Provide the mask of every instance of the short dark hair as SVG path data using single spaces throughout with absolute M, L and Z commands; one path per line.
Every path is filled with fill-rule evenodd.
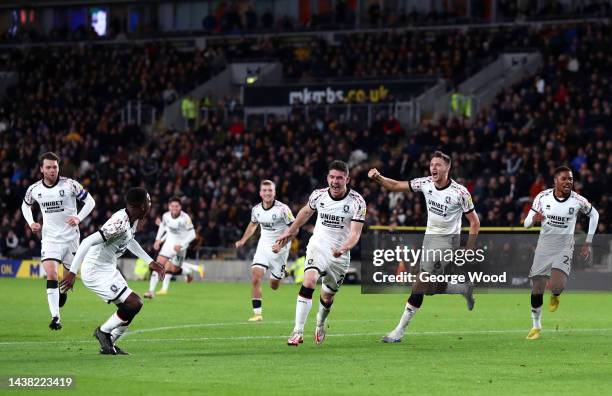
M 330 163 L 328 170 L 329 171 L 333 170 L 337 170 L 346 173 L 348 176 L 349 172 L 349 167 L 347 163 L 343 161 L 337 160 L 335 160 Z
M 168 203 L 176 202 L 180 204 L 182 207 L 182 202 L 180 197 L 176 196 L 172 196 L 169 200 Z
M 43 153 L 39 158 L 40 165 L 42 166 L 44 162 L 44 160 L 49 160 L 58 162 L 59 165 L 60 160 L 59 156 L 53 152 L 45 152 L 47 153 Z
M 139 205 L 145 203 L 149 195 L 145 188 L 138 187 L 130 188 L 126 196 L 126 203 L 133 205 Z
M 564 166 L 560 166 L 555 169 L 553 174 L 555 178 L 556 177 L 562 172 L 568 172 L 572 173 L 572 169 L 567 166 L 563 165 Z
M 432 158 L 441 158 L 446 164 L 450 166 L 452 164 L 452 160 L 450 156 L 438 150 L 433 153 Z

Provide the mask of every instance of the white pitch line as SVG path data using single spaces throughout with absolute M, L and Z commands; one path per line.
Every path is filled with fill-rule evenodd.
M 264 336 L 241 336 L 219 337 L 202 337 L 180 338 L 157 338 L 127 339 L 121 341 L 130 342 L 142 342 L 146 343 L 163 342 L 215 341 L 237 341 L 252 340 L 283 339 L 287 336 Z M 416 336 L 472 335 L 503 334 L 525 333 L 526 329 L 499 329 L 501 330 L 447 331 L 433 331 L 411 332 L 407 333 L 407 337 Z M 93 340 L 67 340 L 65 341 L 26 341 L 0 342 L 0 346 L 50 345 L 95 343 Z M 570 333 L 574 332 L 581 333 L 604 333 L 611 332 L 612 328 L 570 328 L 564 329 L 544 331 L 545 334 L 562 333 Z M 383 332 L 371 332 L 367 333 L 348 333 L 328 334 L 327 337 L 346 337 L 377 336 L 382 337 Z
M 287 320 L 283 320 L 281 321 L 263 321 L 259 323 L 245 322 L 229 322 L 213 323 L 191 324 L 182 325 L 151 328 L 146 328 L 127 332 L 124 337 L 135 334 L 171 330 L 176 330 L 190 328 L 216 327 L 233 326 L 260 326 L 268 324 L 293 324 L 295 321 Z M 378 319 L 368 320 L 347 319 L 345 320 L 334 320 L 335 323 L 342 322 L 355 322 L 366 323 L 371 322 L 392 321 L 391 319 L 387 320 L 382 320 Z

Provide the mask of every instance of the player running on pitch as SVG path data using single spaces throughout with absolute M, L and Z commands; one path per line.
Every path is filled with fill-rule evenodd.
M 164 266 L 156 262 L 146 253 L 135 239 L 135 235 L 139 220 L 143 220 L 150 208 L 151 203 L 149 195 L 144 188 L 133 188 L 128 191 L 126 198 L 126 208 L 118 211 L 106 222 L 98 232 L 92 234 L 83 240 L 76 253 L 73 264 L 69 272 L 61 283 L 61 288 L 65 292 L 72 288 L 77 274 L 80 268 L 83 284 L 106 302 L 116 304 L 118 310 L 110 316 L 108 320 L 95 330 L 94 335 L 100 342 L 100 354 L 123 355 L 128 354 L 115 345 L 118 340 L 126 331 L 128 327 L 143 305 L 141 298 L 130 289 L 126 281 L 117 268 L 117 258 L 121 257 L 127 250 L 149 263 L 149 268 L 154 271 L 163 279 L 164 275 Z
M 50 151 L 40 157 L 40 168 L 43 178 L 28 188 L 21 207 L 24 218 L 34 234 L 42 230 L 41 253 L 41 262 L 46 274 L 47 279 L 46 286 L 48 303 L 51 315 L 50 329 L 59 331 L 62 327 L 60 319 L 60 308 L 66 303 L 67 295 L 59 292 L 58 283 L 58 274 L 59 262 L 65 268 L 64 272 L 69 269 L 80 240 L 79 223 L 89 215 L 95 206 L 95 201 L 77 181 L 59 176 L 59 157 Z M 43 217 L 42 226 L 34 220 L 31 206 L 37 202 Z M 84 202 L 82 209 L 77 213 L 77 200 Z
M 196 235 L 192 221 L 189 215 L 182 211 L 181 201 L 179 197 L 171 197 L 167 206 L 169 210 L 162 215 L 154 245 L 154 250 L 159 250 L 161 245 L 161 250 L 158 255 L 156 261 L 165 266 L 166 274 L 162 284 L 162 288 L 157 294 L 162 295 L 166 295 L 173 275 L 185 275 L 188 283 L 192 281 L 194 271 L 200 271 L 200 267 L 190 263 L 184 262 L 189 244 L 196 239 Z M 151 275 L 149 290 L 143 296 L 151 299 L 155 297 L 155 290 L 159 280 L 158 274 L 154 271 Z
M 341 161 L 334 161 L 330 164 L 327 179 L 329 187 L 316 190 L 310 195 L 308 202 L 299 212 L 294 223 L 278 238 L 274 250 L 278 250 L 296 236 L 300 229 L 314 213 L 318 213 L 315 227 L 307 247 L 304 280 L 297 298 L 294 328 L 287 342 L 291 346 L 296 346 L 303 342 L 304 326 L 312 305 L 312 296 L 319 277 L 323 277 L 314 337 L 316 344 L 322 344 L 326 335 L 326 320 L 330 312 L 335 295 L 342 284 L 350 263 L 350 251 L 359 241 L 366 214 L 366 203 L 360 194 L 348 188 L 350 178 L 348 165 Z
M 599 216 L 598 212 L 584 197 L 573 191 L 573 174 L 570 168 L 561 165 L 554 172 L 554 188 L 544 190 L 537 195 L 524 222 L 524 227 L 529 228 L 537 222 L 541 223 L 541 229 L 530 274 L 532 287 L 531 298 L 531 313 L 533 325 L 526 338 L 530 340 L 539 339 L 541 331 L 541 321 L 543 297 L 548 279 L 550 280 L 551 296 L 549 306 L 549 312 L 555 312 L 558 308 L 561 294 L 564 289 L 570 272 L 574 246 L 574 232 L 577 218 L 579 211 L 589 216 L 589 226 L 586 240 L 582 248 L 581 255 L 586 259 L 590 254 L 590 247 L 598 224 Z
M 260 195 L 262 202 L 252 208 L 250 222 L 241 239 L 235 242 L 235 248 L 241 248 L 256 231 L 259 225 L 261 229 L 261 234 L 251 266 L 252 280 L 252 306 L 254 314 L 248 321 L 263 321 L 262 310 L 262 281 L 266 271 L 270 270 L 270 287 L 274 290 L 278 289 L 281 281 L 285 275 L 285 269 L 290 249 L 289 243 L 276 253 L 271 250 L 277 239 L 295 220 L 290 208 L 282 202 L 275 200 L 276 193 L 274 181 L 265 180 L 260 183 Z
M 479 218 L 475 212 L 471 197 L 467 189 L 450 178 L 451 157 L 437 150 L 433 155 L 430 162 L 430 170 L 431 176 L 414 179 L 410 181 L 398 181 L 384 177 L 375 168 L 369 171 L 368 176 L 378 184 L 392 192 L 421 192 L 425 196 L 428 216 L 427 225 L 423 242 L 423 252 L 443 251 L 458 248 L 462 214 L 466 216 L 470 225 L 470 238 L 467 248 L 474 249 L 477 235 L 480 229 Z M 472 286 L 465 284 L 455 284 L 444 282 L 423 282 L 417 275 L 417 280 L 412 286 L 412 290 L 399 323 L 395 328 L 381 340 L 386 343 L 400 342 L 404 335 L 406 328 L 421 306 L 424 298 L 424 294 L 462 294 L 467 302 L 468 310 L 472 310 L 474 305 Z M 431 274 L 443 274 L 445 266 L 449 263 L 440 260 L 436 261 L 433 254 L 428 258 L 422 259 L 420 263 L 420 272 Z

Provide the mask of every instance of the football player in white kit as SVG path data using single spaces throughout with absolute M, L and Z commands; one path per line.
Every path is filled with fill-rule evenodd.
M 428 216 L 427 224 L 423 244 L 423 251 L 443 251 L 447 249 L 458 249 L 462 215 L 465 215 L 470 225 L 470 236 L 466 249 L 475 249 L 476 238 L 480 228 L 480 222 L 475 210 L 471 197 L 467 189 L 450 178 L 451 157 L 437 150 L 432 156 L 430 163 L 430 170 L 431 176 L 414 179 L 410 181 L 398 181 L 384 177 L 375 168 L 369 171 L 368 176 L 378 184 L 392 192 L 421 192 L 425 196 Z M 400 342 L 403 337 L 407 326 L 421 306 L 424 298 L 424 294 L 461 294 L 466 299 L 468 310 L 472 310 L 474 306 L 473 289 L 471 285 L 463 284 L 454 284 L 446 282 L 422 282 L 421 277 L 417 275 L 417 279 L 412 286 L 412 290 L 399 323 L 396 328 L 384 337 L 382 341 L 388 343 Z M 419 271 L 430 274 L 442 274 L 447 263 L 436 259 L 429 259 L 421 260 Z
M 163 281 L 162 288 L 157 294 L 162 295 L 167 294 L 168 288 L 173 275 L 186 275 L 188 284 L 193 278 L 192 272 L 200 270 L 198 266 L 193 264 L 184 262 L 189 244 L 196 238 L 196 235 L 192 221 L 189 215 L 182 211 L 181 199 L 177 196 L 170 198 L 168 205 L 168 212 L 164 213 L 160 222 L 154 246 L 154 250 L 160 250 L 156 261 L 165 266 L 166 275 Z M 145 298 L 154 298 L 156 286 L 159 281 L 158 275 L 154 271 L 151 275 L 149 291 L 144 294 Z
M 46 286 L 48 303 L 52 318 L 48 328 L 59 331 L 62 327 L 60 319 L 60 309 L 65 303 L 68 296 L 64 293 L 60 293 L 58 286 L 58 263 L 62 263 L 65 269 L 69 269 L 80 241 L 79 223 L 89 215 L 95 206 L 95 201 L 77 181 L 59 176 L 59 157 L 50 151 L 40 157 L 41 164 L 40 170 L 43 175 L 43 179 L 35 183 L 28 188 L 21 207 L 24 218 L 34 233 L 38 233 L 42 228 L 41 254 L 41 262 L 46 274 L 47 280 Z M 31 207 L 36 201 L 42 214 L 43 222 L 42 226 L 34 220 Z M 85 204 L 77 214 L 77 200 L 81 201 Z
M 529 228 L 537 222 L 541 222 L 541 229 L 530 274 L 532 287 L 531 296 L 531 312 L 533 325 L 526 338 L 530 340 L 539 339 L 541 331 L 541 320 L 543 297 L 547 282 L 550 278 L 551 296 L 549 306 L 549 312 L 555 312 L 558 308 L 560 295 L 564 289 L 570 272 L 574 246 L 574 232 L 578 214 L 581 212 L 589 217 L 589 225 L 587 237 L 580 254 L 586 259 L 590 254 L 590 246 L 598 225 L 599 215 L 596 209 L 584 197 L 573 191 L 573 174 L 570 168 L 561 165 L 554 172 L 554 188 L 548 189 L 541 192 L 535 197 L 530 210 L 524 222 L 524 227 Z
M 150 208 L 151 203 L 149 195 L 144 188 L 131 188 L 128 192 L 126 198 L 126 208 L 118 211 L 104 224 L 100 230 L 84 239 L 78 249 L 69 272 L 61 283 L 62 290 L 67 291 L 72 288 L 77 274 L 80 268 L 83 284 L 106 302 L 116 304 L 118 310 L 111 315 L 109 319 L 95 330 L 94 335 L 99 341 L 101 354 L 123 355 L 128 354 L 116 346 L 118 339 L 124 334 L 128 327 L 143 305 L 141 298 L 130 289 L 126 281 L 117 268 L 117 258 L 121 257 L 127 250 L 149 263 L 149 268 L 157 273 L 160 278 L 164 278 L 164 268 L 162 264 L 156 262 L 146 253 L 135 239 L 135 234 L 140 220 L 144 219 Z
M 342 284 L 350 264 L 350 250 L 358 243 L 365 220 L 366 210 L 366 203 L 360 194 L 348 188 L 349 179 L 349 166 L 343 161 L 334 161 L 330 164 L 327 179 L 329 187 L 313 191 L 307 203 L 299 212 L 295 221 L 277 240 L 273 251 L 277 251 L 297 235 L 301 226 L 305 224 L 314 213 L 318 213 L 315 227 L 307 247 L 304 280 L 297 298 L 294 328 L 286 344 L 296 346 L 303 342 L 304 325 L 312 305 L 313 292 L 319 278 L 322 277 L 322 284 L 314 337 L 316 344 L 322 344 L 326 335 L 326 320 L 330 312 L 335 295 Z
M 278 289 L 281 281 L 285 275 L 285 269 L 290 249 L 289 243 L 276 253 L 271 250 L 277 239 L 295 220 L 290 208 L 285 204 L 274 199 L 276 195 L 275 184 L 270 180 L 265 180 L 260 183 L 260 190 L 259 194 L 262 202 L 252 208 L 250 222 L 241 239 L 235 242 L 235 247 L 240 248 L 244 246 L 250 237 L 254 235 L 258 226 L 261 227 L 261 233 L 251 267 L 252 281 L 252 306 L 254 314 L 248 321 L 263 321 L 262 310 L 262 283 L 265 272 L 270 270 L 270 287 L 274 290 Z

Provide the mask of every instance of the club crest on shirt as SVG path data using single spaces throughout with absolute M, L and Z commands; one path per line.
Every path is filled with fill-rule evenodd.
M 343 211 L 344 213 L 348 213 L 349 211 L 349 205 L 344 205 L 343 207 Z
M 452 197 L 448 196 L 445 198 L 445 202 L 449 204 L 451 203 L 451 198 Z
M 273 221 L 275 221 L 277 217 L 276 213 L 275 215 L 274 213 L 272 216 Z
M 320 202 L 320 207 L 324 208 L 322 207 L 324 207 L 324 202 Z
M 572 207 L 569 208 L 569 213 L 570 215 L 574 214 L 574 210 L 576 210 Z
M 432 189 L 428 190 L 428 194 L 431 195 L 432 195 L 432 190 L 430 190 Z
M 42 194 L 40 193 L 38 193 L 38 198 L 42 198 Z
M 61 197 L 62 195 L 62 198 L 65 194 L 64 190 L 60 190 L 59 192 Z

